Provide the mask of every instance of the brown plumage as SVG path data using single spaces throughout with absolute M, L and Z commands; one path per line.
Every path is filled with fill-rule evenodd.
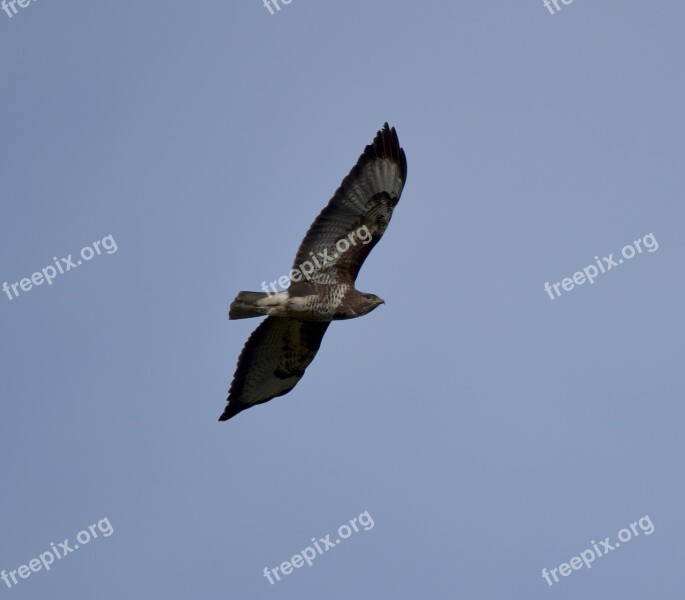
M 309 229 L 298 250 L 290 276 L 293 281 L 287 290 L 280 292 L 240 292 L 230 306 L 229 319 L 268 316 L 251 335 L 242 350 L 228 396 L 228 404 L 219 420 L 225 421 L 245 409 L 285 394 L 294 388 L 317 353 L 324 335 L 331 321 L 353 318 L 367 314 L 384 302 L 376 296 L 355 290 L 354 283 L 363 262 L 385 232 L 406 181 L 407 163 L 395 130 L 386 123 L 371 145 L 367 146 L 354 167 Z

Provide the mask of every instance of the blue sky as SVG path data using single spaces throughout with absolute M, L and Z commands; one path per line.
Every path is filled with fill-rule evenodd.
M 172 1 L 89 3 L 33 1 L 11 18 L 0 11 L 2 129 L 0 136 L 0 283 L 17 283 L 99 241 L 100 254 L 12 298 L 0 291 L 3 378 L 0 423 L 0 569 L 9 573 L 94 524 L 100 536 L 8 588 L 0 579 L 0 598 L 342 598 L 634 598 L 683 596 L 682 434 L 683 166 L 682 4 L 574 1 L 553 14 L 540 2 L 293 1 L 272 15 L 259 1 L 189 3 Z M 235 294 L 285 274 L 308 227 L 385 120 L 396 127 L 408 160 L 408 181 L 388 231 L 365 264 L 356 285 L 385 299 L 387 304 L 362 319 L 332 324 L 314 363 L 293 393 L 218 424 L 239 352 L 257 320 L 229 322 L 225 313 Z M 374 522 L 272 585 L 263 574 L 367 511 Z M 653 527 L 550 586 L 541 575 L 647 516 Z M 557 283 L 650 234 L 659 248 L 642 253 L 551 300 L 543 285 Z M 96 526 L 107 517 L 113 531 L 106 538 Z

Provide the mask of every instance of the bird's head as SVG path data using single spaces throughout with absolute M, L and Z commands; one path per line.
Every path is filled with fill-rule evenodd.
M 361 307 L 360 314 L 367 314 L 379 306 L 385 303 L 383 299 L 373 294 L 367 293 L 360 293 L 360 309 Z

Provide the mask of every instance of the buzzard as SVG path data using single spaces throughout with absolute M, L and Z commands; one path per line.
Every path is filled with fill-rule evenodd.
M 287 393 L 295 387 L 314 358 L 331 321 L 355 318 L 367 314 L 385 301 L 375 295 L 356 290 L 354 284 L 363 262 L 385 232 L 406 180 L 407 166 L 405 154 L 399 143 L 396 131 L 385 123 L 371 144 L 367 146 L 357 162 L 329 202 L 312 224 L 301 243 L 289 276 L 291 284 L 285 291 L 269 290 L 263 285 L 264 292 L 240 291 L 230 306 L 229 319 L 268 316 L 252 333 L 241 352 L 228 395 L 228 404 L 219 420 L 225 421 L 246 409 Z

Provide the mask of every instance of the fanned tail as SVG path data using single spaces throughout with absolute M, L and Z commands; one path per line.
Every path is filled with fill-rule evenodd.
M 229 310 L 229 319 L 233 320 L 240 319 L 263 316 L 267 314 L 269 307 L 258 303 L 269 295 L 265 292 L 260 292 L 240 291 L 231 304 Z

